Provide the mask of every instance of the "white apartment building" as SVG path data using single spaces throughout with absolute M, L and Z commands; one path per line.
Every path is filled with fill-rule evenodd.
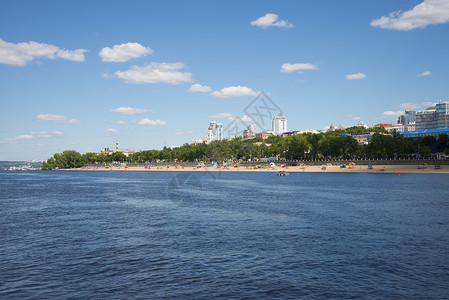
M 285 117 L 281 114 L 279 114 L 273 118 L 272 123 L 272 129 L 274 133 L 274 135 L 280 135 L 285 132 L 287 132 L 287 121 Z

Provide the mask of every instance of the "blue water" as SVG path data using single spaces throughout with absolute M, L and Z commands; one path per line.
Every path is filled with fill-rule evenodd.
M 449 297 L 449 175 L 413 174 L 323 174 L 305 173 L 293 174 L 289 177 L 278 177 L 271 173 L 196 173 L 158 172 L 0 172 L 0 299 L 139 299 L 284 298 L 440 299 Z

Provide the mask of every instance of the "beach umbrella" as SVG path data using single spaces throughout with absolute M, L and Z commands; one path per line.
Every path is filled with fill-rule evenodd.
M 428 165 L 428 164 L 424 162 L 419 165 Z
M 353 161 L 352 163 L 348 164 L 351 166 L 356 165 Z

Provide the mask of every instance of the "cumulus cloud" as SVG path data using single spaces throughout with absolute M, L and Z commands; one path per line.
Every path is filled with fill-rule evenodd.
M 83 62 L 85 59 L 84 53 L 89 51 L 84 49 L 70 50 L 61 49 L 58 47 L 53 45 L 31 41 L 27 43 L 24 42 L 15 44 L 0 39 L 0 63 L 15 66 L 24 66 L 36 59 L 44 58 L 49 59 L 54 59 L 58 58 L 79 62 Z
M 382 118 L 395 117 L 397 117 L 405 113 L 402 111 L 384 111 L 382 114 Z
M 120 120 L 117 122 L 117 124 L 122 125 L 128 124 L 124 121 Z
M 114 128 L 109 128 L 105 130 L 108 132 L 118 132 L 118 130 Z
M 433 102 L 429 102 L 415 103 L 405 102 L 407 103 L 402 103 L 396 106 L 398 108 L 400 108 L 406 110 L 415 110 L 424 109 L 434 105 L 434 103 Z
M 284 20 L 278 20 L 278 15 L 276 14 L 267 13 L 266 15 L 261 17 L 256 20 L 250 22 L 251 25 L 260 27 L 264 29 L 268 28 L 269 27 L 281 27 L 290 28 L 294 27 L 294 25 Z
M 194 84 L 187 90 L 190 92 L 210 92 L 213 90 L 208 86 L 203 85 L 199 84 Z
M 358 80 L 363 79 L 368 77 L 365 74 L 361 73 L 357 73 L 355 74 L 350 74 L 346 75 L 346 79 L 349 80 Z
M 184 64 L 179 62 L 177 63 L 160 63 L 152 62 L 151 64 L 142 67 L 138 66 L 132 66 L 130 70 L 124 71 L 118 71 L 114 73 L 112 77 L 125 80 L 125 82 L 130 83 L 136 84 L 153 83 L 165 83 L 175 85 L 186 82 L 193 82 L 192 74 L 189 72 L 180 72 L 180 69 L 184 68 Z M 105 76 L 109 78 L 109 75 Z
M 215 91 L 210 94 L 211 95 L 215 97 L 222 98 L 236 97 L 249 96 L 253 96 L 257 95 L 257 92 L 253 91 L 252 89 L 245 86 L 231 86 L 222 89 L 219 91 Z
M 387 16 L 383 16 L 372 21 L 370 25 L 374 27 L 380 27 L 380 28 L 397 30 L 406 31 L 418 28 L 422 29 L 428 26 L 428 25 L 441 24 L 449 22 L 449 1 L 445 0 L 425 0 L 411 9 L 406 11 L 396 11 L 391 13 Z
M 119 113 L 119 114 L 128 115 L 132 115 L 150 113 L 154 113 L 154 111 L 145 109 L 138 108 L 134 108 L 127 106 L 129 107 L 120 107 L 113 109 L 110 110 L 110 112 Z M 120 125 L 120 122 L 124 122 L 123 121 L 119 121 L 119 123 Z
M 41 131 L 39 132 L 31 132 L 28 134 L 24 134 L 16 136 L 15 137 L 2 140 L 0 142 L 5 143 L 18 143 L 22 140 L 40 139 L 45 138 L 50 138 L 59 136 L 63 135 L 63 133 L 59 131 L 55 131 L 49 132 L 45 131 Z
M 42 122 L 54 123 L 65 124 L 77 124 L 81 123 L 81 121 L 76 119 L 71 119 L 67 117 L 62 115 L 46 114 L 39 114 L 36 118 L 37 121 Z
M 288 63 L 284 63 L 281 67 L 281 72 L 284 73 L 289 73 L 293 72 L 298 71 L 298 73 L 302 73 L 302 71 L 311 70 L 317 70 L 318 68 L 318 66 L 310 63 L 298 63 L 292 64 Z
M 208 119 L 224 119 L 232 117 L 233 116 L 229 113 L 217 113 L 219 114 L 214 114 L 206 117 L 210 118 Z
M 100 51 L 99 55 L 103 61 L 108 62 L 125 62 L 131 59 L 142 57 L 153 53 L 152 49 L 148 47 L 145 47 L 138 43 L 124 43 L 126 44 L 115 45 L 111 48 L 109 47 L 105 47 Z
M 423 72 L 418 75 L 417 76 L 417 77 L 421 77 L 430 76 L 431 74 L 431 72 L 429 71 L 425 71 Z
M 179 136 L 184 135 L 192 134 L 194 132 L 192 131 L 177 129 L 174 134 Z
M 154 126 L 161 125 L 166 125 L 167 123 L 166 121 L 158 120 L 151 120 L 147 118 L 145 118 L 137 122 L 141 125 L 150 125 Z

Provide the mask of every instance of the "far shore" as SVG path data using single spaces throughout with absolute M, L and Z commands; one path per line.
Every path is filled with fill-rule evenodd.
M 307 172 L 312 173 L 395 173 L 399 174 L 404 173 L 446 174 L 449 174 L 449 165 L 443 165 L 439 166 L 431 165 L 387 165 L 375 165 L 371 166 L 365 165 L 360 165 L 346 166 L 344 169 L 339 166 L 290 166 L 282 167 L 279 165 L 273 168 L 265 166 L 258 168 L 251 166 L 241 166 L 237 167 L 233 166 L 223 167 L 188 167 L 168 165 L 152 166 L 135 166 L 131 165 L 113 166 L 91 166 L 73 169 L 64 169 L 67 170 L 90 171 L 148 171 L 165 172 L 178 171 L 201 172 L 276 172 L 283 171 L 291 173 Z

